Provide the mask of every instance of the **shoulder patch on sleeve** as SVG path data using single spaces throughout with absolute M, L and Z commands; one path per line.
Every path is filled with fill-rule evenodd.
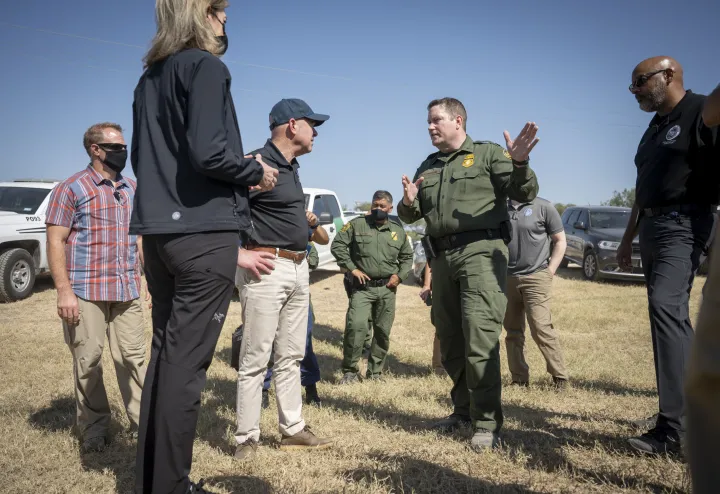
M 347 222 L 340 231 L 342 233 L 346 232 L 347 231 L 351 228 L 352 228 L 352 222 Z

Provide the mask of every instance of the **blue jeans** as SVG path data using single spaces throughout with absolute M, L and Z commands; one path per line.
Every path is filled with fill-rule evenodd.
M 312 304 L 310 303 L 308 314 L 308 320 L 305 355 L 300 365 L 301 373 L 301 385 L 304 387 L 316 384 L 320 379 L 320 371 L 317 359 L 313 349 L 312 340 L 312 332 L 314 317 Z M 270 361 L 263 386 L 263 390 L 268 390 L 270 386 L 272 375 L 272 363 Z

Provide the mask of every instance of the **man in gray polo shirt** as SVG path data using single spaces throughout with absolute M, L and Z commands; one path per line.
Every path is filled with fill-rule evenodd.
M 509 215 L 512 225 L 512 240 L 508 246 L 509 252 L 508 273 L 506 289 L 508 302 L 504 322 L 507 333 L 506 340 L 509 367 L 512 375 L 512 384 L 524 386 L 529 385 L 529 368 L 524 356 L 525 330 L 525 319 L 526 315 L 532 337 L 546 360 L 548 373 L 552 376 L 554 384 L 559 388 L 567 388 L 568 378 L 558 336 L 553 326 L 550 307 L 553 277 L 564 256 L 566 245 L 566 239 L 560 215 L 551 203 L 541 198 L 528 203 L 508 202 Z

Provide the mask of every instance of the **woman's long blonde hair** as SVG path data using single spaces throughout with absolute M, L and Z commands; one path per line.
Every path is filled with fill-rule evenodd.
M 145 68 L 182 50 L 190 48 L 198 48 L 214 54 L 219 54 L 221 46 L 207 18 L 208 13 L 226 8 L 228 4 L 227 0 L 156 0 L 156 19 L 157 31 L 150 48 L 143 60 Z

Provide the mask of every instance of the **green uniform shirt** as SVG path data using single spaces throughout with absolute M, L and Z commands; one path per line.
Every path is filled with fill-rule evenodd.
M 515 167 L 506 150 L 499 145 L 491 142 L 475 141 L 468 136 L 461 148 L 451 153 L 432 153 L 419 167 L 413 179 L 415 182 L 421 175 L 424 179 L 419 188 L 418 196 L 411 206 L 405 206 L 401 200 L 397 208 L 398 215 L 405 223 L 414 223 L 423 217 L 427 221 L 426 234 L 437 237 L 474 230 L 497 229 L 503 221 L 508 221 L 507 198 L 522 202 L 530 202 L 537 196 L 539 188 L 535 173 L 527 166 Z
M 412 266 L 413 254 L 413 249 L 402 226 L 389 220 L 384 225 L 378 225 L 368 217 L 363 216 L 354 219 L 347 223 L 334 238 L 331 248 L 331 252 L 340 267 L 350 271 L 359 269 L 373 279 L 387 278 L 396 273 L 401 281 L 407 278 Z
M 310 270 L 313 270 L 317 268 L 319 264 L 319 255 L 315 246 L 313 242 L 309 242 L 308 246 L 309 248 L 307 256 L 307 260 L 308 264 Z

